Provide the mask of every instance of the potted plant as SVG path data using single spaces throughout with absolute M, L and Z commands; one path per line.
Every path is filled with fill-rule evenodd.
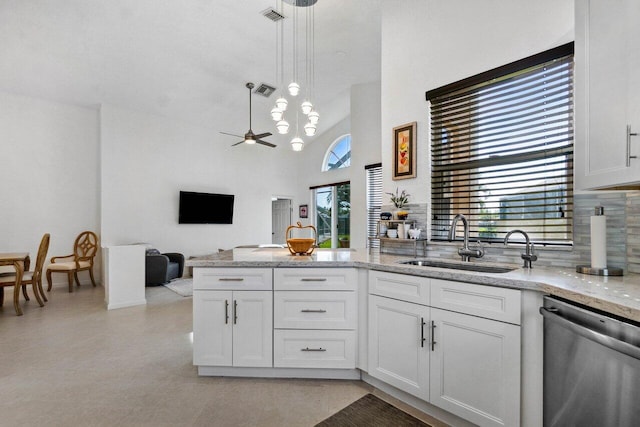
M 406 219 L 408 215 L 408 211 L 401 210 L 404 206 L 408 204 L 410 194 L 403 190 L 400 193 L 397 187 L 395 193 L 388 192 L 384 194 L 390 195 L 390 200 L 394 206 L 399 210 L 395 212 L 396 219 L 402 219 L 402 220 Z

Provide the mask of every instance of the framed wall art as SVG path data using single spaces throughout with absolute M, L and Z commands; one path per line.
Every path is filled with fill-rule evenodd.
M 417 123 L 413 122 L 393 128 L 393 172 L 392 176 L 393 180 L 412 178 L 416 178 L 416 165 Z
M 302 218 L 308 218 L 308 205 L 304 204 L 306 205 L 300 205 L 299 208 L 299 217 Z

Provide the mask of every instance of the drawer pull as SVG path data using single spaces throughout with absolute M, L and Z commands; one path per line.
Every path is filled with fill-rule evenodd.
M 228 281 L 239 282 L 244 280 L 244 278 L 219 278 L 219 281 Z
M 424 347 L 424 343 L 426 339 L 424 336 L 424 327 L 426 323 L 425 324 L 424 318 L 421 318 L 421 347 Z
M 237 310 L 237 302 L 235 299 L 233 303 L 234 304 L 233 309 L 233 313 L 234 319 L 233 323 L 236 324 L 237 324 L 238 315 Z
M 431 330 L 431 351 L 435 351 L 435 343 L 436 345 L 435 336 L 435 330 L 436 326 L 435 321 L 432 321 Z
M 229 303 L 228 300 L 225 300 L 225 324 L 228 324 L 229 320 L 229 315 L 228 311 L 229 307 Z
M 328 280 L 325 278 L 302 278 L 301 281 L 304 282 L 324 282 Z
M 320 309 L 302 309 L 301 312 L 304 313 L 326 313 L 327 311 L 328 310 Z
M 306 348 L 301 349 L 301 351 L 308 352 L 324 352 L 328 350 L 321 348 L 310 348 L 306 347 Z

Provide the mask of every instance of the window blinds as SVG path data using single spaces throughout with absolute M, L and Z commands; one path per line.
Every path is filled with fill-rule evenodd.
M 366 195 L 367 217 L 367 236 L 371 238 L 377 237 L 377 222 L 380 218 L 382 202 L 382 169 L 381 164 L 376 164 L 365 166 L 366 174 Z M 379 240 L 368 239 L 369 247 L 379 247 Z
M 431 96 L 432 220 L 432 240 L 446 240 L 451 221 L 456 214 L 463 213 L 469 221 L 471 237 L 485 241 L 501 241 L 507 232 L 513 229 L 523 229 L 537 243 L 567 245 L 572 243 L 573 193 L 573 54 L 565 55 L 503 75 L 465 86 L 457 85 L 451 90 Z

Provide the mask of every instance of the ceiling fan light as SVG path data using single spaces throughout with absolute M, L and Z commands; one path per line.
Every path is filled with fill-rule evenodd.
M 277 107 L 275 107 L 271 110 L 271 114 L 272 120 L 277 121 L 275 122 L 282 120 L 283 116 L 283 111 Z
M 288 90 L 290 95 L 292 96 L 296 96 L 299 94 L 300 88 L 299 84 L 295 82 L 291 82 L 288 86 Z
M 255 138 L 254 140 L 251 136 L 250 138 L 247 138 L 243 141 L 247 144 L 252 145 L 256 143 Z
M 307 136 L 314 136 L 316 132 L 316 125 L 313 124 L 309 122 L 310 123 L 306 123 L 304 127 L 304 131 Z
M 291 146 L 293 151 L 302 151 L 302 150 L 304 146 L 304 142 L 301 138 L 297 137 L 296 137 L 291 140 Z
M 310 123 L 316 126 L 319 120 L 319 113 L 318 113 L 314 110 L 313 110 L 308 113 L 308 118 Z
M 283 97 L 281 97 L 276 100 L 276 108 L 278 108 L 282 112 L 286 111 L 288 103 L 287 99 Z
M 312 110 L 313 106 L 311 102 L 307 100 L 305 100 L 301 105 L 301 109 L 303 114 L 308 115 Z
M 288 132 L 289 127 L 289 123 L 285 120 L 284 119 L 277 122 L 276 127 L 278 131 L 278 133 L 283 134 L 287 134 Z

